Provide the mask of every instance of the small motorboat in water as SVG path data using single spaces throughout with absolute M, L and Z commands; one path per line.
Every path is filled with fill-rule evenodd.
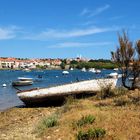
M 96 72 L 95 68 L 91 68 L 90 67 L 89 72 L 96 73 Z
M 33 83 L 33 79 L 32 78 L 22 77 L 18 77 L 18 80 L 12 82 L 12 85 L 15 86 L 26 86 L 34 84 Z
M 116 71 L 120 70 L 117 68 L 112 69 L 115 71 Z
M 18 77 L 18 80 L 23 81 L 32 81 L 33 79 L 32 78 L 22 77 Z
M 71 68 L 69 69 L 72 71 L 75 69 Z
M 23 70 L 23 71 L 28 72 L 32 71 L 31 70 L 27 68 L 26 68 L 24 69 Z
M 67 71 L 63 71 L 62 74 L 64 75 L 68 75 L 70 73 Z
M 86 72 L 86 68 L 82 68 L 81 70 L 82 72 Z
M 12 84 L 14 86 L 23 86 L 32 85 L 33 83 L 33 81 L 26 81 L 28 80 L 24 81 L 19 81 L 21 80 L 17 81 L 13 81 Z
M 98 69 L 94 71 L 97 71 L 94 73 L 98 74 L 101 73 L 101 70 Z
M 4 84 L 2 84 L 2 87 L 6 87 L 7 86 L 4 82 Z
M 111 73 L 107 75 L 107 78 L 116 78 L 117 80 L 118 76 L 118 73 L 114 72 L 115 73 Z

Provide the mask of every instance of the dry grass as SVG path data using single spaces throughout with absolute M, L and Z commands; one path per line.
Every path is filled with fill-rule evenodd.
M 112 105 L 113 106 L 99 107 L 101 108 L 97 107 L 94 106 L 92 101 L 87 99 L 83 99 L 85 100 L 80 100 L 80 102 L 83 107 L 84 108 L 78 109 L 74 107 L 69 111 L 63 114 L 60 120 L 60 124 L 58 128 L 49 130 L 48 129 L 43 137 L 44 139 L 48 137 L 52 140 L 60 138 L 60 139 L 65 140 L 75 140 L 75 137 L 78 131 L 81 130 L 85 130 L 89 128 L 105 128 L 107 135 L 103 138 L 107 140 L 112 139 L 118 139 L 122 140 L 135 139 L 140 139 L 140 126 L 139 128 L 140 122 L 140 114 L 139 110 L 140 108 L 139 106 L 131 105 L 127 106 L 119 107 Z M 77 129 L 71 125 L 76 121 L 79 120 L 83 115 L 87 115 L 90 114 L 96 117 L 96 119 L 95 123 L 88 125 L 86 125 L 83 129 L 83 126 L 80 130 L 80 128 Z
M 73 99 L 67 103 L 63 106 L 58 108 L 21 108 L 16 108 L 0 114 L 0 137 L 4 140 L 13 138 L 19 140 L 24 138 L 29 139 L 33 139 L 38 140 L 36 139 L 49 140 L 75 140 L 77 135 L 78 131 L 83 130 L 87 130 L 90 128 L 102 128 L 106 130 L 106 134 L 104 140 L 140 140 L 140 114 L 139 97 L 139 91 L 133 91 L 125 95 L 121 95 L 122 99 L 126 97 L 130 99 L 131 103 L 124 106 L 116 106 L 114 100 L 120 98 L 119 96 L 107 99 L 100 100 L 96 100 L 93 98 L 82 99 L 74 101 Z M 60 117 L 59 118 L 59 125 L 54 127 L 45 129 L 43 134 L 39 137 L 36 136 L 36 133 L 33 133 L 33 131 L 37 125 L 40 120 L 46 116 L 50 115 L 51 112 L 59 113 Z M 89 115 L 89 114 L 95 116 L 95 120 L 92 124 L 88 124 L 81 127 L 73 127 L 73 122 L 77 122 L 79 120 L 84 116 Z
M 52 112 L 54 112 L 54 109 L 50 108 L 15 108 L 8 110 L 4 112 L 0 112 L 0 139 L 5 140 L 20 140 L 24 139 L 28 140 L 33 139 L 39 139 L 41 138 L 37 138 L 35 134 L 33 134 L 33 129 L 34 131 L 35 126 L 38 121 L 39 120 L 47 115 L 48 115 Z

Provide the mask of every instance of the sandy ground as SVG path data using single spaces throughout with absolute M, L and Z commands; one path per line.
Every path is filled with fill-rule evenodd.
M 71 101 L 63 106 L 59 107 L 25 108 L 13 108 L 8 110 L 4 112 L 0 112 L 0 140 L 57 140 L 75 140 L 76 133 L 81 129 L 73 129 L 72 125 L 74 121 L 78 120 L 84 115 L 91 114 L 96 117 L 96 121 L 91 127 L 103 128 L 107 131 L 106 137 L 102 140 L 140 140 L 140 104 L 134 104 L 132 101 L 124 106 L 114 106 L 114 98 L 110 98 L 102 100 L 98 100 L 93 97 L 84 99 L 76 99 L 76 101 Z M 59 120 L 59 125 L 55 127 L 46 129 L 43 135 L 39 136 L 35 131 L 35 129 L 39 123 L 42 118 L 46 117 L 51 114 L 57 112 L 59 109 L 61 113 Z M 139 90 L 136 95 L 132 93 L 121 96 L 122 101 L 129 101 L 134 95 L 135 99 L 140 99 L 140 94 Z M 120 97 L 115 97 L 115 99 L 119 99 Z
M 0 140 L 24 140 L 22 139 L 29 140 L 36 140 L 41 139 L 37 137 L 36 133 L 34 133 L 35 126 L 37 125 L 38 120 L 43 117 L 47 115 L 48 115 L 56 109 L 52 108 L 54 109 L 50 108 L 15 108 L 8 110 L 4 112 L 0 112 Z

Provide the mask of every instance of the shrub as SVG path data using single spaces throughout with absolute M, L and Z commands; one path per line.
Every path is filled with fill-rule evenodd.
M 108 98 L 111 97 L 118 96 L 126 94 L 127 90 L 128 91 L 126 88 L 120 87 L 119 87 L 112 89 L 112 84 L 108 84 L 104 83 L 104 85 L 100 85 L 101 90 L 100 91 L 97 95 L 97 98 L 102 99 Z
M 108 98 L 106 97 L 111 97 L 115 95 L 111 87 L 112 87 L 112 84 L 108 84 L 108 86 L 106 83 L 105 85 L 101 85 L 101 89 L 99 93 L 97 95 L 98 98 L 103 99 Z
M 77 140 L 89 140 L 96 139 L 104 137 L 104 136 L 106 133 L 107 132 L 103 129 L 101 128 L 98 128 L 94 129 L 88 129 L 88 131 L 83 132 L 85 131 L 79 131 L 77 135 Z
M 78 100 L 77 100 L 72 96 L 68 96 L 67 98 L 66 96 L 65 103 L 66 104 L 64 104 L 61 112 L 64 113 L 70 110 L 70 108 L 71 110 L 73 106 L 76 107 L 82 107 L 78 104 Z
M 86 115 L 88 116 L 83 116 L 81 119 L 76 122 L 76 124 L 78 127 L 82 126 L 86 124 L 91 124 L 95 121 L 95 117 L 92 115 Z
M 124 106 L 132 102 L 131 101 L 128 97 L 120 97 L 116 99 L 114 99 L 114 101 L 116 106 Z
M 137 93 L 137 92 L 128 96 L 132 101 L 133 104 L 140 105 L 140 93 L 139 92 Z
M 117 96 L 118 96 L 126 94 L 127 91 L 128 93 L 128 90 L 126 88 L 122 87 L 118 87 L 114 89 L 113 90 L 113 91 L 116 97 Z
M 58 123 L 57 118 L 53 116 L 52 116 L 50 117 L 49 117 L 43 120 L 43 123 L 47 128 L 56 126 Z
M 56 126 L 57 124 L 58 126 L 58 119 L 57 115 L 53 114 L 52 115 L 42 119 L 38 125 L 37 127 L 37 131 L 39 134 L 43 133 L 45 129 Z

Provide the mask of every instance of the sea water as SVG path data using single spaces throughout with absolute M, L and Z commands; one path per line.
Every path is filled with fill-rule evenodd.
M 20 86 L 16 87 L 20 90 L 23 90 L 35 88 L 39 88 L 55 86 L 64 84 L 69 83 L 71 83 L 79 81 L 94 79 L 98 78 L 102 78 L 106 77 L 106 75 L 114 71 L 112 70 L 102 70 L 101 73 L 97 74 L 90 72 L 83 72 L 79 70 L 69 70 L 69 74 L 68 75 L 64 75 L 62 74 L 62 70 L 35 70 L 28 72 L 20 70 L 0 70 L 0 111 L 16 106 L 19 106 L 24 105 L 22 101 L 20 100 L 16 94 L 17 91 L 19 91 L 12 86 L 12 81 L 16 81 L 18 77 L 28 77 L 33 78 L 34 83 L 32 84 L 34 85 L 26 86 Z M 1 86 L 6 83 L 6 87 Z

